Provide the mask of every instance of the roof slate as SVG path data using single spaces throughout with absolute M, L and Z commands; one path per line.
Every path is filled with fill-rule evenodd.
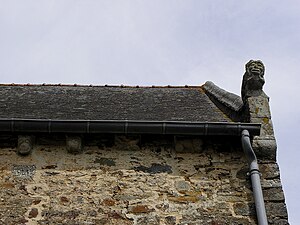
M 117 87 L 95 86 L 75 86 L 53 85 L 0 85 L 0 118 L 46 119 L 69 120 L 139 120 L 162 121 L 182 121 L 205 122 L 232 122 L 225 114 L 216 107 L 203 91 L 201 87 Z

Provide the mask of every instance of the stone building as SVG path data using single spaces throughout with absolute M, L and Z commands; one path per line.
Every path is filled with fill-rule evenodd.
M 264 83 L 264 65 L 259 61 L 250 61 L 246 66 L 242 87 L 242 97 L 228 92 L 207 81 L 203 86 L 162 87 L 154 86 L 150 87 L 55 85 L 0 85 L 0 155 L 1 178 L 0 183 L 0 224 L 125 224 L 163 224 L 167 225 L 178 224 L 184 225 L 207 224 L 212 225 L 235 224 L 264 224 L 264 210 L 261 206 L 265 205 L 268 224 L 288 224 L 286 207 L 280 179 L 279 169 L 276 160 L 276 145 L 267 95 L 261 90 Z M 258 194 L 262 186 L 263 199 Z

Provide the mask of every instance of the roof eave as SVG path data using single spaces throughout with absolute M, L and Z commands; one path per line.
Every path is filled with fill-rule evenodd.
M 0 132 L 17 133 L 66 133 L 89 134 L 101 133 L 124 134 L 161 134 L 184 135 L 188 135 L 211 136 L 215 135 L 220 136 L 241 136 L 242 130 L 248 130 L 251 136 L 256 136 L 260 135 L 261 124 L 253 123 L 227 122 L 206 122 L 184 121 L 166 121 L 120 120 L 60 120 L 38 119 L 6 118 L 4 119 L 0 119 Z

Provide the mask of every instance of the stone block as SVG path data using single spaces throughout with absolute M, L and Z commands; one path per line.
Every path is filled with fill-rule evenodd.
M 147 216 L 138 218 L 137 220 L 137 224 L 142 225 L 159 225 L 160 223 L 160 217 L 158 216 L 149 215 Z
M 12 173 L 15 177 L 19 178 L 30 179 L 35 175 L 36 171 L 36 166 L 34 165 L 14 165 L 12 168 Z
M 66 136 L 66 146 L 68 153 L 77 154 L 82 152 L 82 138 L 79 136 Z
M 276 187 L 278 188 L 271 188 L 263 190 L 263 194 L 264 198 L 265 201 L 282 202 L 284 202 L 285 198 L 284 197 L 283 191 L 281 187 Z
M 36 208 L 32 208 L 30 212 L 29 213 L 28 219 L 29 218 L 36 218 L 38 214 L 38 209 Z
M 252 204 L 250 203 L 238 202 L 233 205 L 233 206 L 235 214 L 241 216 L 254 216 L 255 214 L 255 206 L 253 202 Z
M 278 225 L 289 225 L 288 220 L 287 219 L 275 218 L 274 222 L 271 224 Z
M 254 137 L 254 139 L 252 145 L 258 159 L 265 160 L 270 160 L 275 162 L 276 161 L 276 157 L 277 145 L 274 136 L 267 136 L 263 137 Z
M 260 171 L 262 174 L 262 179 L 273 179 L 278 178 L 280 177 L 280 173 L 279 168 L 277 163 L 264 163 L 259 165 L 260 169 Z
M 282 186 L 281 182 L 279 178 L 275 179 L 265 180 L 266 179 L 261 180 L 261 184 L 263 189 L 274 188 L 281 188 Z
M 178 180 L 180 181 L 175 181 L 174 185 L 178 192 L 182 192 L 181 193 L 189 191 L 191 187 L 189 182 L 188 182 L 184 180 Z
M 250 114 L 256 117 L 266 117 L 271 118 L 271 116 L 269 104 L 268 98 L 260 96 L 258 97 L 249 97 L 247 100 L 247 101 L 246 105 Z
M 271 219 L 275 217 L 278 217 L 282 219 L 287 219 L 288 215 L 287 214 L 287 209 L 285 203 L 276 203 L 268 202 L 266 203 L 265 203 L 267 215 L 268 215 L 268 219 Z
M 167 216 L 165 219 L 165 221 L 166 225 L 176 225 L 176 217 L 174 216 Z
M 147 205 L 136 205 L 129 207 L 128 211 L 131 213 L 138 214 L 145 213 L 149 213 L 154 211 L 154 209 Z

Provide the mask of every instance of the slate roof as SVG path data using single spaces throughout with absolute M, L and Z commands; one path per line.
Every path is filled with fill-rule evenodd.
M 216 107 L 204 92 L 201 86 L 195 87 L 140 87 L 86 86 L 50 85 L 0 85 L 0 118 L 44 119 L 73 120 L 134 120 L 167 121 L 219 122 L 233 122 L 223 112 Z

